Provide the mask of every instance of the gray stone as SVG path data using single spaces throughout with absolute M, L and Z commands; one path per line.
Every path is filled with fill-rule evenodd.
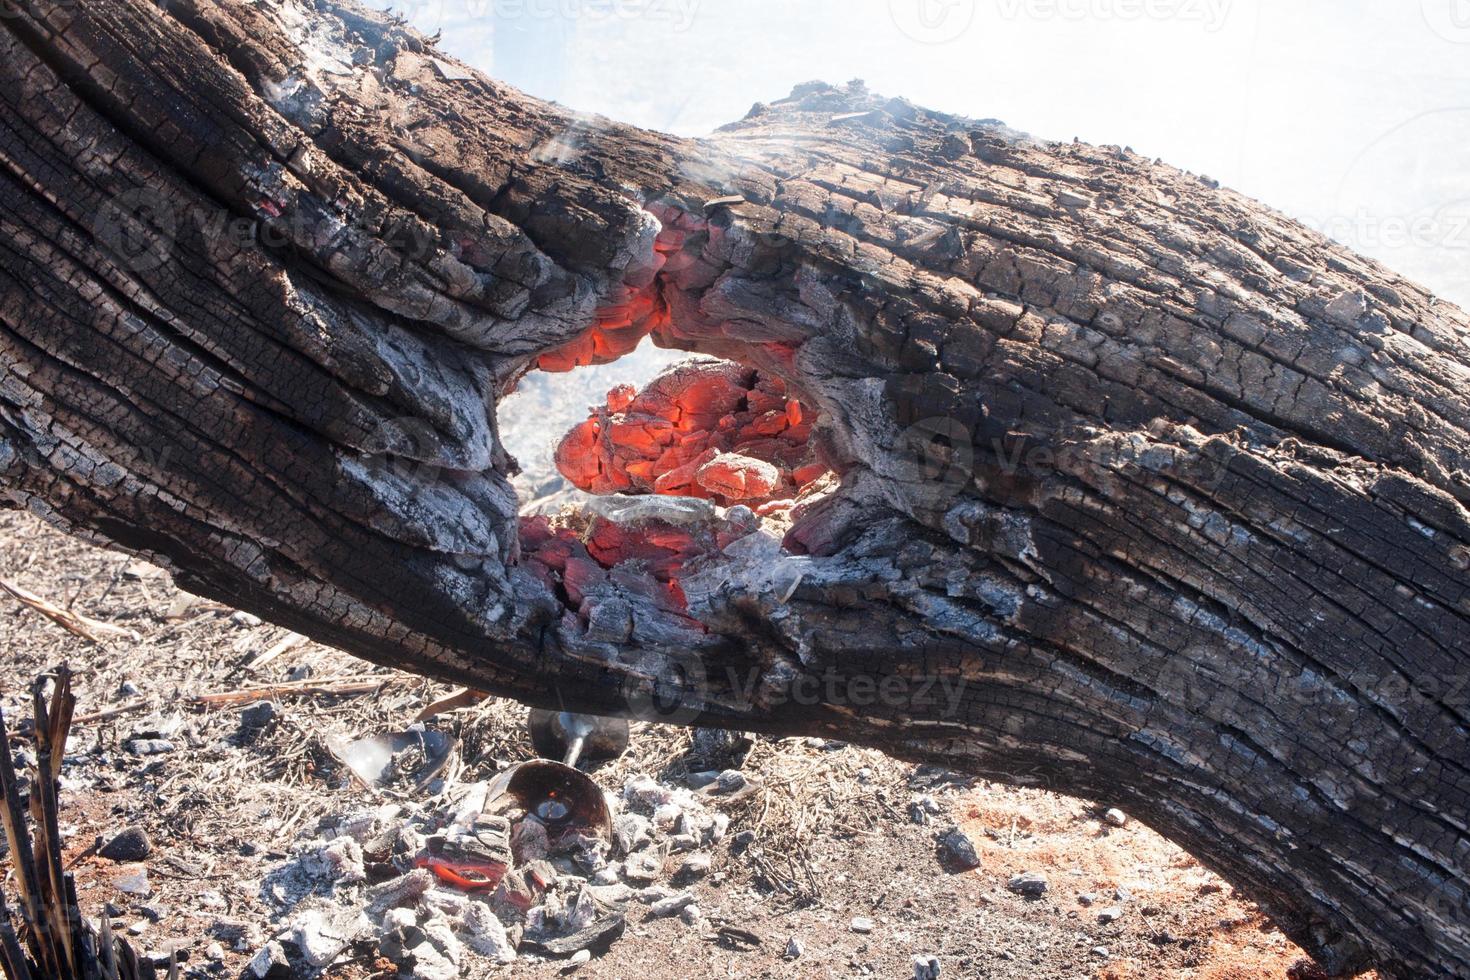
M 800 958 L 804 953 L 804 944 L 797 937 L 793 936 L 789 938 L 784 955 L 786 959 L 794 960 Z
M 720 793 L 731 794 L 745 788 L 748 782 L 747 778 L 741 771 L 731 769 L 721 773 L 716 781 L 716 787 Z
M 142 861 L 152 854 L 152 843 L 145 830 L 137 826 L 130 826 L 116 835 L 99 850 L 99 855 L 106 859 L 121 863 Z
M 134 896 L 146 896 L 152 892 L 146 868 L 139 866 L 114 879 L 114 886 L 122 893 Z
M 1104 818 L 1107 823 L 1115 827 L 1124 827 L 1128 821 L 1127 815 L 1119 809 L 1114 808 L 1106 811 Z
M 874 931 L 876 924 L 871 918 L 865 917 L 854 917 L 850 923 L 850 931 L 861 934 L 868 934 Z
M 270 941 L 251 958 L 247 968 L 248 973 L 259 980 L 287 980 L 294 974 L 291 965 L 280 942 Z
M 639 852 L 630 856 L 625 863 L 624 870 L 624 876 L 628 881 L 641 884 L 647 884 L 655 881 L 662 875 L 662 861 L 657 854 L 646 852 Z
M 694 902 L 694 895 L 688 891 L 681 891 L 652 904 L 649 913 L 649 918 L 659 918 L 671 916 L 680 913 Z
M 702 878 L 710 872 L 712 864 L 710 855 L 701 852 L 692 854 L 685 858 L 681 863 L 677 873 L 679 877 L 686 879 Z
M 1123 917 L 1123 910 L 1119 907 L 1114 906 L 1103 909 L 1099 911 L 1097 916 L 1099 924 L 1109 924 L 1118 920 Z
M 941 973 L 940 962 L 937 956 L 929 955 L 917 955 L 912 958 L 913 980 L 939 980 Z
M 151 756 L 172 753 L 177 749 L 174 743 L 166 739 L 156 738 L 142 738 L 129 741 L 126 745 L 127 750 L 137 756 Z

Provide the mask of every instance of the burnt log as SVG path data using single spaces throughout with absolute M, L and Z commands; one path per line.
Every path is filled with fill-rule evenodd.
M 809 84 L 705 140 L 681 140 L 568 113 L 482 77 L 389 18 L 340 0 L 11 2 L 0 29 L 0 494 L 65 529 L 170 567 L 180 584 L 367 658 L 538 705 L 767 732 L 839 736 L 904 756 L 1093 798 L 1132 812 L 1224 874 L 1335 975 L 1376 967 L 1393 977 L 1470 976 L 1470 319 L 1459 309 L 1247 198 L 1119 147 L 1057 144 L 849 88 Z M 585 524 L 520 519 L 496 405 L 527 372 L 611 359 L 646 337 L 775 376 L 813 418 L 810 451 L 830 473 L 779 522 L 710 500 L 629 496 L 600 499 Z

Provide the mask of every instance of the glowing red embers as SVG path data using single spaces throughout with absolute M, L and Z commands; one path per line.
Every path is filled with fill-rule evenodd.
M 706 498 L 724 504 L 757 504 L 792 496 L 826 472 L 808 444 L 816 413 L 789 396 L 783 380 L 734 363 L 703 359 L 677 365 L 634 395 L 626 385 L 610 391 L 606 406 L 566 435 L 556 453 L 557 468 L 577 487 L 596 494 L 648 493 Z
M 688 604 L 677 580 L 687 563 L 724 545 L 720 538 L 657 521 L 643 522 L 632 529 L 597 516 L 581 530 L 555 524 L 545 516 L 522 518 L 521 537 L 524 566 L 555 593 L 560 593 L 568 606 L 586 625 L 596 596 L 612 587 L 644 596 L 659 610 L 684 617 Z M 688 627 L 702 632 L 705 627 L 689 618 Z

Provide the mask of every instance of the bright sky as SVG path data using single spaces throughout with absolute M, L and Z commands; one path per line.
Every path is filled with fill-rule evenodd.
M 977 118 L 995 117 L 1036 136 L 1122 144 L 1201 172 L 1312 224 L 1470 307 L 1470 0 L 393 0 L 421 30 L 442 30 L 444 48 L 535 94 L 643 126 L 695 136 L 742 116 L 753 102 L 781 98 L 800 81 L 863 79 L 876 91 Z

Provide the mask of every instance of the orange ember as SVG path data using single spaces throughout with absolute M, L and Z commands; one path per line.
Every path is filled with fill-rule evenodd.
M 626 385 L 610 391 L 606 404 L 565 436 L 555 455 L 561 473 L 578 488 L 595 494 L 646 493 L 700 497 L 725 505 L 740 503 L 755 505 L 795 495 L 827 471 L 814 457 L 808 441 L 817 414 L 789 396 L 783 380 L 734 363 L 701 359 L 679 365 L 634 395 Z

